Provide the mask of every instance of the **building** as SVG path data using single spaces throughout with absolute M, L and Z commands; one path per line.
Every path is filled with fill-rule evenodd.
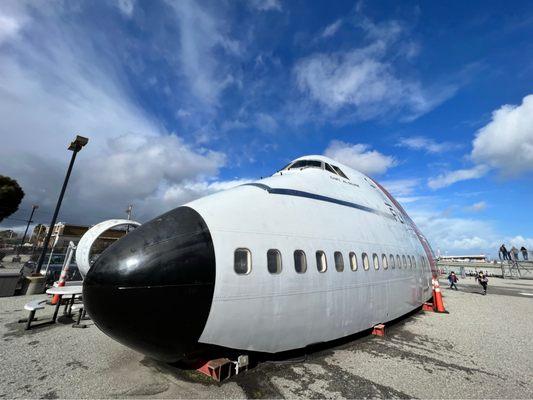
M 71 240 L 75 244 L 77 244 L 81 238 L 92 226 L 84 226 L 68 224 L 61 222 L 54 225 L 49 246 L 54 246 L 56 252 L 66 248 Z M 102 251 L 113 242 L 119 239 L 128 232 L 124 229 L 112 229 L 107 231 L 102 235 L 98 239 L 92 247 L 93 252 L 98 253 Z M 40 247 L 44 245 L 46 234 L 42 234 L 39 236 L 37 245 Z M 46 233 L 48 233 L 48 227 L 46 227 Z

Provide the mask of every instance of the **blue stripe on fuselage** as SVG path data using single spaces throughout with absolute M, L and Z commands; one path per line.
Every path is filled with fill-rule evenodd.
M 248 183 L 241 186 L 254 186 L 262 189 L 266 191 L 271 194 L 285 195 L 292 196 L 308 198 L 310 199 L 327 202 L 344 206 L 357 209 L 362 211 L 369 212 L 391 219 L 395 219 L 394 216 L 382 211 L 358 204 L 325 196 L 297 190 L 290 189 L 276 188 L 272 188 L 267 185 L 258 183 Z

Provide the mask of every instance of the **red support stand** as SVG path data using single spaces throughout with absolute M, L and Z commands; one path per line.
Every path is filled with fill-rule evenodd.
M 379 325 L 375 325 L 373 329 L 372 334 L 378 336 L 385 336 L 385 325 L 383 324 L 377 324 Z
M 201 366 L 197 368 L 197 371 L 210 377 L 218 382 L 220 382 L 231 377 L 231 376 L 235 374 L 234 365 L 232 361 L 226 358 L 221 358 L 203 362 L 202 362 Z
M 429 311 L 433 312 L 434 310 L 434 308 L 433 303 L 427 302 L 423 304 L 422 309 L 424 311 Z

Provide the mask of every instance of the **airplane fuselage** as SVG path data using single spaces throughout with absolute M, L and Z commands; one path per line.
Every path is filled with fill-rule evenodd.
M 91 316 L 102 330 L 123 343 L 160 359 L 173 361 L 186 357 L 199 345 L 206 344 L 245 350 L 275 353 L 344 337 L 397 318 L 415 309 L 431 297 L 431 280 L 434 261 L 426 240 L 398 203 L 378 184 L 369 177 L 325 157 L 308 155 L 270 177 L 199 199 L 177 208 L 143 225 L 106 250 L 86 276 L 84 297 Z M 132 313 L 117 310 L 127 308 L 128 304 L 138 311 Z

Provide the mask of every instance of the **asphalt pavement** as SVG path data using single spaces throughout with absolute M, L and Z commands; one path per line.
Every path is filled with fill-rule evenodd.
M 0 398 L 302 398 L 533 398 L 533 281 L 490 279 L 487 296 L 482 295 L 480 287 L 470 277 L 459 281 L 459 291 L 447 289 L 445 280 L 441 280 L 448 315 L 420 311 L 386 327 L 386 337 L 377 337 L 364 333 L 324 346 L 279 357 L 256 357 L 252 369 L 221 384 L 211 381 L 196 371 L 155 361 L 125 347 L 104 335 L 89 320 L 87 329 L 71 329 L 72 320 L 62 317 L 57 325 L 44 325 L 28 332 L 16 321 L 28 314 L 22 308 L 28 301 L 46 296 L 27 296 L 0 298 Z M 36 314 L 43 320 L 52 315 L 53 309 L 49 306 Z

